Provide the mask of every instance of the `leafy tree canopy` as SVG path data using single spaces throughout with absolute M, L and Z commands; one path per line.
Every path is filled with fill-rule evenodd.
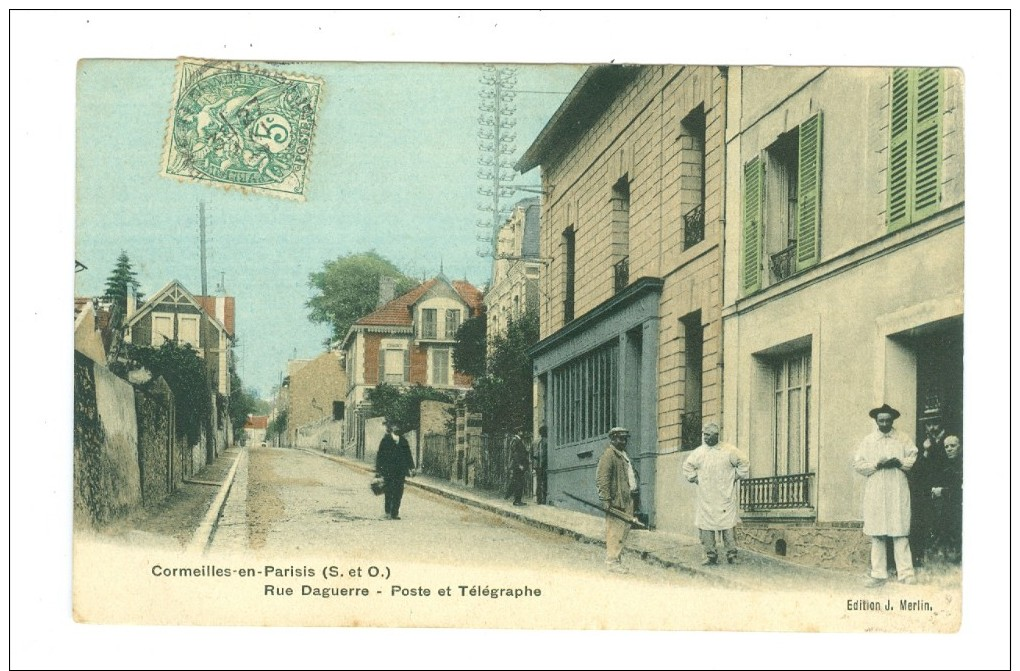
M 137 273 L 133 268 L 126 251 L 122 250 L 117 260 L 115 267 L 107 279 L 105 292 L 103 297 L 114 302 L 119 306 L 122 312 L 126 309 L 126 300 L 129 290 L 134 291 L 141 300 L 140 285 L 137 279 Z
M 466 320 L 457 331 L 453 355 L 454 366 L 457 371 L 476 377 L 484 376 L 486 372 L 486 315 L 480 315 Z
M 403 388 L 383 383 L 366 391 L 366 398 L 372 405 L 373 414 L 393 419 L 403 428 L 408 431 L 419 429 L 421 420 L 420 407 L 422 401 L 431 400 L 441 401 L 450 403 L 454 401 L 453 395 L 447 392 L 419 384 Z
M 509 322 L 505 334 L 498 334 L 490 341 L 486 375 L 475 378 L 472 391 L 468 394 L 467 401 L 471 409 L 483 414 L 483 430 L 488 433 L 509 433 L 521 426 L 530 431 L 533 415 L 532 393 L 533 387 L 533 360 L 528 351 L 539 340 L 539 323 L 537 311 L 532 310 Z
M 154 379 L 161 376 L 173 392 L 176 412 L 177 434 L 187 437 L 191 444 L 198 443 L 202 428 L 207 426 L 212 414 L 211 391 L 204 362 L 190 344 L 180 345 L 168 341 L 158 348 L 134 345 L 127 345 L 125 355 L 127 363 L 117 362 L 116 366 L 111 363 L 111 369 L 120 374 L 132 368 L 141 367 L 149 370 Z
M 332 327 L 333 340 L 343 339 L 355 321 L 377 309 L 380 277 L 392 277 L 396 283 L 394 296 L 399 296 L 417 286 L 417 281 L 405 275 L 391 262 L 374 251 L 346 255 L 325 263 L 321 271 L 310 273 L 309 286 L 318 292 L 305 304 L 309 311 L 309 319 L 315 323 L 329 323 Z

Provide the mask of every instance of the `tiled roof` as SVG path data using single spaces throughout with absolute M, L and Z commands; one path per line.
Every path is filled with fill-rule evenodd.
M 245 429 L 267 429 L 268 425 L 268 416 L 249 416 L 244 426 Z
M 433 278 L 404 294 L 390 301 L 368 315 L 356 321 L 354 325 L 373 326 L 395 326 L 410 327 L 414 324 L 410 307 L 440 280 Z M 455 280 L 450 283 L 458 294 L 470 307 L 472 316 L 479 314 L 483 306 L 483 297 L 481 292 L 467 281 Z

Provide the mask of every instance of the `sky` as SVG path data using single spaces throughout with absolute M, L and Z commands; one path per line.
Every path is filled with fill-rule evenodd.
M 10 565 L 12 665 L 25 668 L 135 668 L 147 651 L 157 648 L 166 665 L 285 666 L 335 667 L 339 649 L 345 661 L 375 663 L 384 648 L 396 663 L 415 668 L 465 668 L 497 650 L 518 649 L 525 657 L 568 667 L 623 668 L 640 659 L 650 665 L 727 663 L 765 668 L 838 668 L 871 657 L 911 666 L 1008 668 L 1010 627 L 1009 591 L 1002 589 L 1013 522 L 1009 482 L 1016 468 L 1009 459 L 1011 322 L 1010 147 L 1007 151 L 1011 84 L 1009 14 L 974 11 L 717 11 L 516 12 L 475 10 L 436 12 L 12 12 L 10 16 L 9 304 L 8 321 L 10 383 L 6 389 L 10 434 Z M 240 336 L 253 328 L 241 307 L 266 301 L 267 286 L 290 285 L 298 295 L 276 341 L 308 340 L 298 355 L 315 352 L 327 329 L 316 332 L 302 309 L 307 274 L 350 244 L 350 214 L 321 206 L 330 235 L 305 234 L 294 211 L 263 196 L 246 211 L 244 198 L 156 177 L 173 82 L 172 59 L 183 56 L 245 60 L 288 59 L 373 62 L 692 63 L 807 65 L 944 65 L 964 68 L 967 105 L 966 371 L 968 444 L 969 547 L 962 627 L 959 635 L 730 634 L 717 632 L 554 632 L 257 628 L 85 626 L 74 623 L 70 611 L 71 578 L 72 294 L 99 292 L 122 247 L 140 267 L 144 291 L 152 292 L 174 277 L 197 286 L 197 203 L 204 198 L 209 206 L 209 273 L 212 286 L 225 271 L 227 288 L 238 300 Z M 145 75 L 106 75 L 106 105 L 81 99 L 79 59 L 164 59 Z M 88 150 L 108 160 L 91 162 L 83 180 L 85 159 L 75 150 L 80 117 L 88 104 L 107 115 L 93 120 Z M 334 199 L 318 179 L 331 160 L 342 165 L 342 144 L 335 159 L 314 154 L 307 210 Z M 148 249 L 131 241 L 132 220 L 158 224 L 164 240 Z M 415 259 L 414 235 L 414 228 L 389 228 L 403 259 Z M 476 203 L 471 180 L 471 210 L 456 222 L 473 241 Z M 265 355 L 276 372 L 297 346 L 287 343 L 278 354 Z M 244 273 L 266 278 L 246 295 L 235 276 Z M 372 115 L 386 115 L 394 98 L 368 101 Z M 102 242 L 98 222 L 112 222 L 119 238 Z M 414 194 L 413 212 L 428 211 L 428 198 L 404 183 Z M 72 260 L 85 253 L 89 270 L 74 276 Z M 102 213 L 78 214 L 79 205 L 94 198 Z M 431 156 L 413 173 L 427 175 L 439 170 Z M 486 278 L 485 264 L 465 271 L 473 282 Z M 306 257 L 279 253 L 281 239 Z M 531 140 L 520 126 L 519 151 Z M 422 157 L 414 146 L 405 149 L 411 161 Z
M 221 284 L 236 300 L 236 351 L 242 382 L 268 399 L 289 358 L 311 358 L 323 351 L 329 325 L 310 323 L 305 303 L 315 292 L 308 285 L 309 274 L 341 255 L 375 250 L 414 278 L 433 277 L 442 269 L 450 279 L 467 279 L 480 288 L 489 281 L 491 260 L 482 257 L 478 223 L 492 218 L 477 208 L 486 200 L 478 194 L 480 65 L 292 62 L 282 70 L 321 78 L 324 92 L 317 116 L 306 202 L 284 200 L 267 195 L 230 192 L 206 184 L 184 183 L 158 175 L 175 81 L 173 60 L 82 60 L 77 69 L 77 181 L 76 258 L 89 269 L 76 274 L 76 295 L 99 296 L 121 250 L 128 253 L 144 294 L 150 296 L 177 278 L 193 293 L 201 294 L 199 202 L 205 202 L 208 292 Z M 535 138 L 583 72 L 580 65 L 518 65 L 514 163 Z M 539 185 L 538 169 L 511 181 L 519 185 Z M 532 194 L 519 190 L 508 204 Z

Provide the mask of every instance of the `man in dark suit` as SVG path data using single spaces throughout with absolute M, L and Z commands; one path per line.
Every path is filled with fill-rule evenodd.
M 376 459 L 376 475 L 383 478 L 385 487 L 384 497 L 385 501 L 385 515 L 387 519 L 400 520 L 399 512 L 404 489 L 404 482 L 405 478 L 415 466 L 411 449 L 397 422 L 393 420 L 387 420 L 386 427 L 387 432 L 380 443 Z

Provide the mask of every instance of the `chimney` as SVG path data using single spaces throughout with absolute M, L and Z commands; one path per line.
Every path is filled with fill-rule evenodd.
M 126 307 L 124 320 L 130 319 L 136 311 L 136 294 L 133 288 L 129 287 L 126 293 Z
M 395 298 L 395 294 L 396 282 L 395 278 L 381 275 L 379 281 L 379 297 L 377 307 L 382 307 L 382 306 Z

